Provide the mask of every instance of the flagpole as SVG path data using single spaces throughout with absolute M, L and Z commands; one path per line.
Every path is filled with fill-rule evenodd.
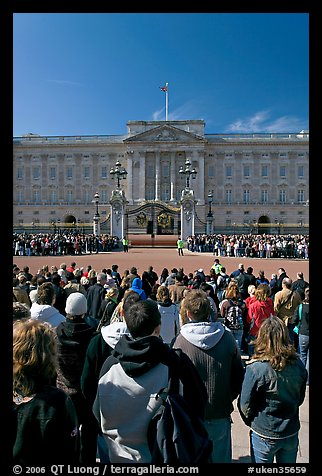
M 166 100 L 165 113 L 166 117 L 165 115 L 165 120 L 168 121 L 168 83 L 166 83 Z

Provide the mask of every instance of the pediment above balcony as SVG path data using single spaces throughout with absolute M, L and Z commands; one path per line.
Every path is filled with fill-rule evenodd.
M 149 130 L 132 136 L 124 140 L 124 143 L 157 142 L 169 142 L 182 143 L 180 142 L 189 143 L 204 142 L 205 138 L 198 135 L 190 132 L 185 131 L 175 127 L 167 125 L 163 125 Z

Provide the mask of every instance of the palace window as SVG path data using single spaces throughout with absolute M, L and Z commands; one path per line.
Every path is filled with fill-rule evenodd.
M 286 190 L 281 189 L 279 192 L 279 202 L 282 203 L 286 203 Z
M 263 165 L 261 169 L 261 176 L 264 177 L 268 177 L 268 167 L 267 165 Z
M 89 179 L 90 177 L 90 168 L 89 166 L 85 166 L 84 169 L 84 179 Z
M 232 190 L 228 189 L 230 190 L 226 190 L 225 192 L 225 195 L 226 203 L 228 203 L 228 204 L 232 203 Z
M 243 170 L 244 176 L 245 178 L 249 178 L 250 176 L 250 168 L 247 164 L 247 166 L 244 166 Z
M 280 166 L 280 176 L 281 178 L 285 178 L 286 176 L 286 166 Z
M 40 167 L 33 167 L 32 171 L 33 175 L 33 179 L 36 180 L 40 179 Z
M 212 177 L 211 178 L 215 176 L 214 166 L 213 165 L 209 165 L 208 168 L 208 177 Z
M 50 167 L 49 172 L 49 178 L 52 180 L 56 179 L 56 167 Z
M 105 166 L 104 165 L 101 169 L 101 177 L 102 179 L 106 179 L 107 177 L 107 167 Z
M 73 177 L 73 168 L 71 167 L 67 167 L 67 179 L 72 179 Z
M 243 191 L 243 199 L 245 204 L 250 202 L 250 190 L 247 189 Z
M 301 189 L 299 191 L 298 189 L 297 196 L 298 202 L 301 203 L 305 201 L 305 191 Z
M 261 190 L 261 203 L 268 203 L 268 190 L 264 189 L 266 190 Z
M 300 166 L 298 166 L 298 178 L 300 179 L 304 178 L 304 166 L 302 165 Z
M 73 201 L 73 190 L 67 190 L 67 201 L 68 203 L 72 203 Z

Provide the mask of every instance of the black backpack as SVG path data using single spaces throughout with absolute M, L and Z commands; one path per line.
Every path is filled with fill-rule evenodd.
M 220 281 L 220 285 L 218 286 L 218 290 L 222 290 L 227 288 L 230 282 L 230 277 L 228 275 L 222 276 L 224 275 L 219 275 L 223 278 Z
M 174 377 L 169 378 L 168 392 L 160 392 L 157 397 L 163 400 L 162 405 L 149 424 L 147 436 L 149 447 L 151 454 L 151 463 L 158 464 L 166 463 L 171 464 L 195 464 L 210 463 L 213 444 L 209 437 L 203 421 L 178 392 L 179 386 L 179 379 Z
M 225 320 L 224 322 L 225 326 L 232 330 L 238 330 L 243 329 L 242 309 L 239 305 L 231 300 L 229 300 L 229 304 L 230 304 L 226 311 Z

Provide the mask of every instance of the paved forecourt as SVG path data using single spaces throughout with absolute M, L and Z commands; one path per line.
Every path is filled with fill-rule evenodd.
M 13 256 L 13 262 L 21 268 L 28 265 L 32 274 L 35 274 L 44 265 L 49 265 L 49 270 L 52 265 L 58 266 L 64 262 L 68 265 L 74 260 L 77 267 L 85 267 L 90 264 L 97 272 L 104 268 L 109 268 L 114 264 L 118 264 L 120 274 L 126 269 L 136 266 L 140 275 L 151 265 L 159 276 L 163 268 L 168 268 L 169 272 L 173 268 L 183 267 L 185 273 L 193 272 L 201 267 L 207 275 L 214 261 L 215 257 L 212 253 L 204 253 L 190 252 L 185 249 L 183 257 L 178 255 L 176 247 L 172 248 L 154 248 L 132 247 L 128 253 L 124 253 L 121 249 L 110 252 L 104 252 L 96 254 L 71 255 L 61 256 Z M 237 257 L 219 257 L 220 261 L 226 268 L 228 274 L 237 269 L 239 263 L 244 263 L 245 269 L 249 266 L 253 267 L 253 272 L 256 276 L 259 270 L 264 270 L 266 276 L 269 280 L 272 273 L 276 273 L 280 267 L 284 267 L 289 277 L 295 280 L 297 271 L 304 272 L 304 279 L 309 281 L 309 260 L 289 259 L 268 259 Z

